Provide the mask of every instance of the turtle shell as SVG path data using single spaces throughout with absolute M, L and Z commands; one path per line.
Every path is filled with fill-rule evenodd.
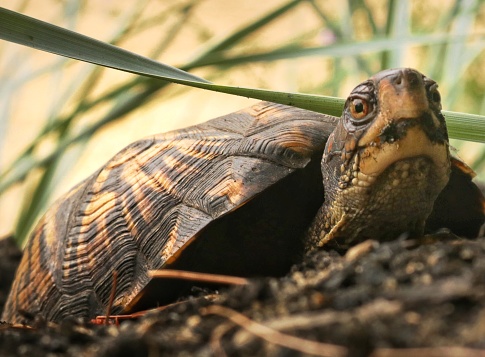
M 246 276 L 283 274 L 294 261 L 296 252 L 301 250 L 301 241 L 295 238 L 307 227 L 323 200 L 323 187 L 319 165 L 326 140 L 336 124 L 337 118 L 282 105 L 262 102 L 250 108 L 215 119 L 199 125 L 151 137 L 131 144 L 115 156 L 104 166 L 57 201 L 42 218 L 27 245 L 2 319 L 16 321 L 18 309 L 42 313 L 47 319 L 57 321 L 67 316 L 94 316 L 105 312 L 112 287 L 113 272 L 117 270 L 117 288 L 112 313 L 120 313 L 149 282 L 148 271 L 169 266 L 196 271 L 214 272 Z M 169 288 L 157 292 L 160 301 L 172 297 L 176 289 Z
M 115 297 L 111 312 L 115 314 L 165 303 L 184 292 L 180 282 L 151 282 L 148 270 L 170 268 L 243 276 L 283 275 L 298 258 L 303 248 L 302 237 L 323 202 L 323 187 L 320 163 L 326 141 L 337 124 L 338 118 L 273 103 L 262 102 L 252 107 L 192 127 L 154 136 L 131 144 L 115 156 L 104 166 L 61 198 L 48 210 L 35 229 L 27 245 L 2 317 L 7 322 L 22 322 L 21 311 L 39 313 L 49 320 L 58 321 L 69 316 L 93 317 L 106 311 L 112 290 L 114 272 L 117 272 Z M 453 215 L 432 214 L 432 229 L 447 226 L 458 234 L 476 235 L 484 220 L 483 197 L 472 181 L 467 168 L 455 160 L 449 185 L 438 198 L 434 211 L 453 212 L 455 203 L 465 212 L 456 223 Z M 460 186 L 467 187 L 466 196 L 459 193 Z

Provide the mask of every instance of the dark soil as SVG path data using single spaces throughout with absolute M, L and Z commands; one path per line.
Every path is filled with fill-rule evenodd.
M 285 356 L 308 355 L 279 345 L 294 342 L 292 337 L 286 337 L 281 333 L 305 339 L 345 346 L 349 356 L 460 356 L 485 355 L 485 328 L 485 239 L 469 240 L 460 239 L 450 234 L 440 234 L 421 241 L 400 240 L 388 243 L 366 242 L 352 249 L 343 256 L 333 251 L 319 251 L 309 255 L 285 277 L 254 280 L 248 285 L 234 287 L 222 291 L 216 303 L 203 299 L 192 299 L 163 311 L 150 313 L 137 320 L 124 321 L 118 326 L 95 325 L 74 319 L 65 321 L 58 325 L 48 324 L 39 319 L 32 322 L 33 329 L 0 325 L 0 356 L 209 356 L 213 355 L 244 356 Z M 5 241 L 0 244 L 0 300 L 3 304 L 7 284 L 20 254 Z M 247 332 L 258 327 L 234 311 L 252 320 L 271 328 L 273 332 L 262 330 Z M 320 355 L 335 355 L 338 351 L 326 351 L 318 344 Z M 309 348 L 314 344 L 297 341 L 296 347 Z M 270 343 L 253 333 L 261 334 L 277 343 Z M 420 347 L 412 351 L 387 350 Z

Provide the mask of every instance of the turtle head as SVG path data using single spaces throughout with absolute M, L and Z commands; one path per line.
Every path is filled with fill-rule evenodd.
M 435 199 L 448 182 L 450 171 L 448 136 L 445 121 L 441 111 L 440 95 L 435 82 L 413 69 L 404 68 L 382 71 L 356 87 L 347 99 L 342 116 L 336 128 L 327 141 L 322 161 L 322 168 L 325 190 L 325 202 L 310 232 L 311 246 L 320 246 L 331 241 L 342 247 L 368 238 L 383 240 L 395 238 L 404 233 L 415 235 L 422 234 L 425 222 L 432 210 Z

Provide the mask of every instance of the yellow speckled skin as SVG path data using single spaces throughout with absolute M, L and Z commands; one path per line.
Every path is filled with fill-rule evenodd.
M 355 88 L 350 95 L 342 117 L 327 143 L 322 160 L 322 168 L 325 190 L 325 202 L 315 219 L 308 235 L 307 250 L 330 243 L 344 247 L 368 239 L 393 239 L 403 233 L 413 236 L 424 234 L 426 220 L 432 211 L 435 200 L 448 182 L 451 169 L 447 130 L 444 117 L 441 113 L 441 105 L 436 83 L 413 69 L 398 69 L 381 72 Z M 355 99 L 369 101 L 371 109 L 364 118 L 354 119 L 348 107 Z
M 340 245 L 346 245 L 366 238 L 389 239 L 406 232 L 421 233 L 437 196 L 448 180 L 450 165 L 446 129 L 434 83 L 416 71 L 405 69 L 382 72 L 357 87 L 350 96 L 341 119 L 272 103 L 260 103 L 250 108 L 215 119 L 203 124 L 141 140 L 128 146 L 95 173 L 75 187 L 51 207 L 37 225 L 27 245 L 2 316 L 7 322 L 22 322 L 22 310 L 56 322 L 70 316 L 91 318 L 106 311 L 113 285 L 113 272 L 118 273 L 112 314 L 160 304 L 178 296 L 180 287 L 158 283 L 153 290 L 147 272 L 152 269 L 171 268 L 246 276 L 284 274 L 303 252 L 333 241 Z M 474 224 L 466 224 L 468 234 L 475 234 L 483 221 L 483 197 L 476 191 L 469 174 L 458 168 L 457 184 L 464 182 L 471 188 L 467 206 L 476 213 Z M 360 120 L 352 120 L 348 105 L 356 97 L 369 101 L 372 111 Z M 436 217 L 432 226 L 455 228 L 451 219 L 444 222 Z M 451 201 L 445 198 L 442 204 L 449 205 Z

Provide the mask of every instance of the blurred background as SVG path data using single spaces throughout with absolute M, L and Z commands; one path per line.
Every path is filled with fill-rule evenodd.
M 381 69 L 404 66 L 415 68 L 439 82 L 444 109 L 485 115 L 485 4 L 479 0 L 418 0 L 414 1 L 382 0 L 296 0 L 237 1 L 219 0 L 123 0 L 109 1 L 11 0 L 1 6 L 84 34 L 192 72 L 220 84 L 265 88 L 280 91 L 302 92 L 344 97 L 360 82 Z M 47 205 L 95 170 L 130 142 L 143 137 L 204 121 L 252 105 L 254 100 L 173 85 L 74 61 L 6 42 L 0 40 L 0 237 L 13 233 L 20 241 L 25 237 Z M 485 180 L 483 144 L 455 141 L 456 153 L 479 173 L 479 179 Z

